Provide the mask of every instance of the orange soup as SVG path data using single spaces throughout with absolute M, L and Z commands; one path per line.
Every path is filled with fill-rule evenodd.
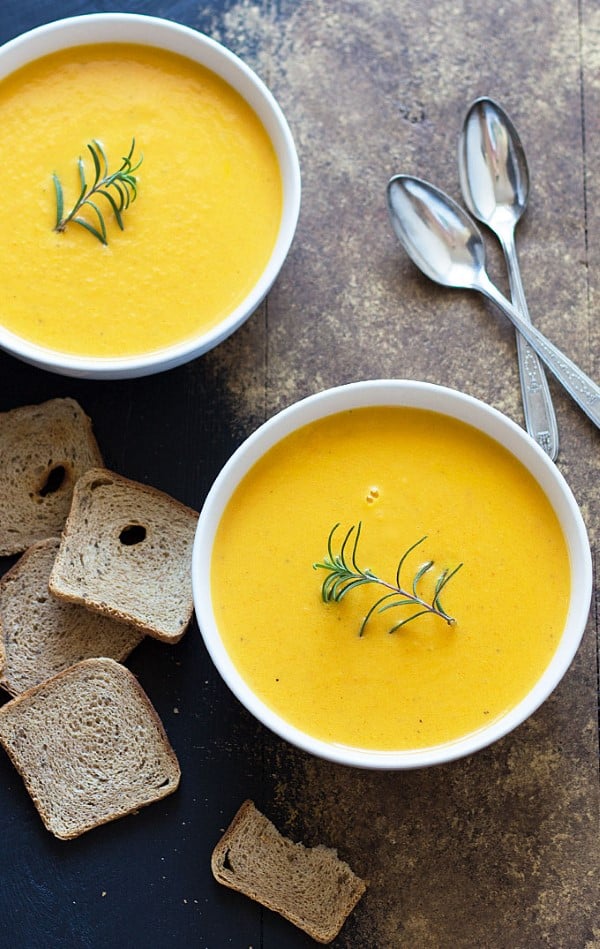
M 0 323 L 16 334 L 43 346 L 76 355 L 113 357 L 147 353 L 186 340 L 216 325 L 244 299 L 267 264 L 275 244 L 282 211 L 282 185 L 278 162 L 271 141 L 256 114 L 235 90 L 213 73 L 184 57 L 149 47 L 124 44 L 101 44 L 68 49 L 31 63 L 0 82 L 0 156 L 3 168 L 2 206 L 6 224 L 0 258 Z M 77 161 L 83 157 L 88 185 L 94 180 L 94 166 L 86 144 L 99 139 L 105 151 L 111 172 L 118 169 L 134 138 L 136 144 L 133 160 L 144 157 L 138 173 L 138 197 L 124 213 L 121 232 L 105 198 L 95 199 L 106 221 L 107 246 L 76 224 L 70 223 L 62 233 L 55 231 L 56 206 L 53 173 L 60 177 L 67 212 L 81 191 Z M 89 209 L 84 213 L 95 225 L 94 211 Z
M 263 701 L 288 722 L 321 740 L 369 750 L 419 749 L 447 743 L 477 731 L 514 707 L 528 692 L 552 658 L 564 626 L 570 592 L 569 556 L 562 530 L 545 494 L 521 463 L 496 442 L 466 424 L 427 410 L 380 406 L 343 412 L 311 423 L 279 442 L 251 469 L 232 496 L 217 531 L 211 567 L 212 594 L 216 621 L 228 652 L 244 679 Z M 326 556 L 329 532 L 339 522 L 332 546 L 336 555 L 348 528 L 362 524 L 356 558 L 358 565 L 393 583 L 401 554 L 422 537 L 427 537 L 407 558 L 400 574 L 407 588 L 425 561 L 435 562 L 416 587 L 431 601 L 438 574 L 464 563 L 442 591 L 441 602 L 454 624 L 428 612 L 390 633 L 391 627 L 408 615 L 409 606 L 374 613 L 360 636 L 361 620 L 381 593 L 371 582 L 351 590 L 339 603 L 322 601 L 321 588 L 327 572 L 312 567 Z

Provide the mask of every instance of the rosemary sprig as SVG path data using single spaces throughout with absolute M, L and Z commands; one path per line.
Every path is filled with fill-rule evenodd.
M 388 632 L 394 632 L 409 622 L 426 613 L 437 615 L 452 626 L 456 622 L 443 608 L 440 599 L 441 593 L 449 581 L 463 565 L 462 563 L 451 570 L 446 569 L 437 577 L 431 602 L 427 602 L 418 592 L 418 586 L 423 577 L 433 568 L 434 562 L 430 560 L 422 564 L 417 571 L 408 590 L 402 586 L 400 576 L 408 555 L 426 539 L 425 535 L 409 547 L 401 557 L 396 572 L 395 585 L 377 577 L 369 568 L 363 569 L 357 565 L 357 552 L 362 526 L 360 522 L 348 530 L 337 554 L 333 552 L 333 537 L 340 525 L 336 523 L 328 537 L 328 553 L 322 562 L 314 563 L 313 569 L 325 569 L 328 573 L 322 584 L 322 598 L 324 602 L 339 602 L 353 589 L 366 584 L 375 584 L 387 590 L 370 608 L 361 622 L 359 636 L 363 635 L 366 625 L 375 612 L 382 613 L 390 609 L 407 606 L 416 607 L 416 611 L 393 626 Z M 349 560 L 346 552 L 353 532 L 354 536 Z
M 78 166 L 81 188 L 79 196 L 72 209 L 65 216 L 63 189 L 58 175 L 54 172 L 53 179 L 56 196 L 56 221 L 54 230 L 62 233 L 70 222 L 78 224 L 90 232 L 104 245 L 108 243 L 104 213 L 92 198 L 96 196 L 104 198 L 111 207 L 120 230 L 124 229 L 122 214 L 137 197 L 137 178 L 135 174 L 144 159 L 140 157 L 135 166 L 132 162 L 135 145 L 135 138 L 133 138 L 128 155 L 123 157 L 121 165 L 117 171 L 109 173 L 107 156 L 102 143 L 96 139 L 86 145 L 94 166 L 94 179 L 92 184 L 88 187 L 84 162 L 81 155 L 78 160 Z M 83 207 L 90 208 L 97 220 L 97 226 L 78 214 Z

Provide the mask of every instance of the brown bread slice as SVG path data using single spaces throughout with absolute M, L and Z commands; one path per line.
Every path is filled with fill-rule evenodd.
M 103 462 L 89 419 L 75 400 L 68 398 L 59 398 L 37 405 L 24 406 L 0 414 L 0 556 L 22 552 L 34 542 L 60 534 L 69 512 L 74 483 L 88 468 L 101 466 Z
M 143 638 L 143 634 L 130 625 L 91 612 L 78 605 L 59 600 L 51 595 L 48 589 L 48 581 L 59 545 L 59 538 L 51 538 L 32 545 L 0 581 L 0 685 L 14 696 L 84 659 L 92 657 L 108 657 L 119 661 L 125 659 Z
M 152 637 L 173 643 L 181 639 L 191 619 L 193 608 L 190 561 L 198 514 L 166 494 L 103 469 L 92 469 L 84 474 L 76 484 L 72 505 L 49 582 L 50 591 L 57 597 L 82 604 L 92 610 L 131 624 Z
M 248 800 L 243 804 L 212 853 L 211 868 L 217 881 L 244 894 L 283 916 L 321 943 L 329 943 L 336 937 L 346 919 L 366 889 L 366 883 L 355 875 L 347 863 L 338 858 L 336 850 L 320 845 L 310 849 L 281 835 L 274 825 Z
M 159 719 L 147 696 L 131 672 L 111 658 L 96 658 L 82 661 L 0 707 L 0 740 L 23 779 L 27 789 L 47 829 L 60 839 L 70 839 L 102 824 L 132 812 L 175 791 L 180 779 L 179 765 Z

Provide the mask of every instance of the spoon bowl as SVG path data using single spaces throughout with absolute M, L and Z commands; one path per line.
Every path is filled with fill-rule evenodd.
M 481 233 L 470 217 L 441 191 L 424 180 L 406 175 L 397 175 L 391 179 L 388 185 L 388 207 L 393 228 L 398 238 L 413 261 L 430 279 L 447 287 L 471 289 L 479 289 L 480 274 L 485 272 L 485 249 Z
M 461 188 L 465 202 L 471 213 L 480 221 L 495 231 L 509 227 L 514 228 L 524 212 L 528 201 L 530 182 L 528 166 L 524 149 L 518 134 L 510 118 L 497 103 L 485 96 L 473 102 L 466 115 L 459 146 L 459 172 Z

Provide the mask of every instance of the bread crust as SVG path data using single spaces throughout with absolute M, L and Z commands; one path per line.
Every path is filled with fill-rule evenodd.
M 328 944 L 337 936 L 347 918 L 366 890 L 366 885 L 337 854 L 336 850 L 320 845 L 310 849 L 281 835 L 277 829 L 255 806 L 251 800 L 245 800 L 213 851 L 211 862 L 212 873 L 218 882 L 247 896 L 279 914 L 306 932 L 317 942 Z M 324 903 L 328 895 L 331 902 Z
M 177 643 L 185 633 L 193 615 L 193 600 L 191 580 L 191 560 L 198 513 L 158 489 L 133 481 L 105 468 L 89 469 L 78 481 L 74 489 L 72 506 L 62 534 L 60 547 L 49 581 L 49 588 L 53 595 L 66 601 L 82 604 L 88 609 L 133 625 L 141 632 L 162 641 Z M 143 532 L 143 540 L 130 546 L 119 541 L 128 525 Z
M 60 533 L 67 518 L 75 482 L 88 468 L 101 466 L 103 461 L 89 418 L 73 398 L 56 398 L 37 405 L 22 406 L 0 414 L 0 556 L 20 553 L 37 541 Z
M 120 663 L 108 658 L 91 658 L 78 663 L 23 693 L 0 708 L 0 741 L 20 775 L 47 829 L 60 839 L 68 840 L 115 819 L 136 812 L 141 808 L 174 792 L 178 787 L 181 775 L 177 758 L 158 715 L 148 697 L 134 675 Z M 117 725 L 124 731 L 132 714 L 143 733 L 143 753 L 138 756 L 130 748 L 124 749 Z M 156 769 L 149 776 L 142 772 L 141 760 L 152 753 Z M 81 689 L 85 690 L 91 681 L 93 690 L 79 709 L 76 703 Z M 53 709 L 52 730 L 48 729 L 47 713 L 53 701 L 60 706 Z M 88 748 L 98 740 L 101 750 Z M 87 724 L 84 715 L 93 721 Z
M 0 686 L 14 697 L 85 658 L 103 656 L 123 661 L 144 638 L 142 633 L 130 625 L 90 612 L 79 605 L 58 600 L 48 591 L 48 580 L 60 542 L 58 537 L 40 541 L 30 546 L 0 580 L 0 654 L 2 658 L 0 669 Z

